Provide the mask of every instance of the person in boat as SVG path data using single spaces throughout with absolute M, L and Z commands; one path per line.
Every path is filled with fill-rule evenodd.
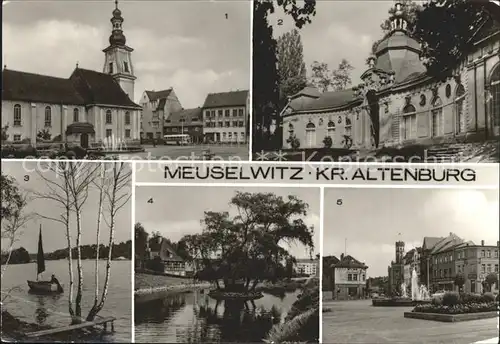
M 63 289 L 60 283 L 56 277 L 54 273 L 53 275 L 52 273 L 51 280 L 50 282 L 57 285 L 59 293 L 60 291 L 61 293 Z

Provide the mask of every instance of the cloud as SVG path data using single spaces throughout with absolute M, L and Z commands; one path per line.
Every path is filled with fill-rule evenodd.
M 120 5 L 125 19 L 124 32 L 129 46 L 134 49 L 132 53 L 132 62 L 136 76 L 134 100 L 138 100 L 144 90 L 174 88 L 184 108 L 202 106 L 207 93 L 227 91 L 234 89 L 248 89 L 250 85 L 250 3 L 232 2 L 202 3 L 195 1 L 186 2 L 158 1 L 145 5 L 134 2 L 126 2 Z M 2 22 L 3 34 L 3 58 L 8 68 L 23 71 L 68 78 L 78 62 L 80 67 L 98 71 L 102 71 L 104 60 L 102 49 L 107 48 L 111 29 L 110 17 L 113 6 L 102 2 L 61 1 L 47 2 L 41 4 L 18 1 L 14 6 L 8 6 Z M 214 20 L 214 15 L 224 17 L 224 13 L 230 13 L 230 20 Z

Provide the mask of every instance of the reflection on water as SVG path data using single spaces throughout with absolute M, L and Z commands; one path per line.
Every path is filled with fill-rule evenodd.
M 265 294 L 263 298 L 253 301 L 217 301 L 211 298 L 203 291 L 179 294 L 168 296 L 160 300 L 135 303 L 135 342 L 142 342 L 196 343 L 203 342 L 262 342 L 273 325 L 283 320 L 293 303 L 297 298 L 298 292 L 277 296 Z
M 68 289 L 62 294 L 42 295 L 30 292 L 27 283 L 27 279 L 33 278 L 33 271 L 35 271 L 35 263 L 9 265 L 1 281 L 2 292 L 10 292 L 10 296 L 4 302 L 5 309 L 15 317 L 22 321 L 55 327 L 67 326 L 71 321 L 68 309 Z M 115 333 L 107 333 L 104 338 L 99 338 L 99 342 L 131 342 L 131 321 L 132 293 L 130 280 L 131 268 L 130 261 L 112 261 L 112 265 L 108 295 L 103 310 L 98 314 L 104 317 L 111 316 L 117 318 L 114 323 Z M 82 309 L 82 315 L 86 316 L 92 306 L 95 291 L 94 278 L 94 260 L 87 260 L 82 262 L 84 274 Z M 55 274 L 63 286 L 69 286 L 68 264 L 66 260 L 46 261 L 46 276 L 42 276 L 43 281 L 49 279 L 51 274 Z M 101 292 L 104 284 L 106 260 L 99 261 L 100 288 Z M 75 277 L 74 297 L 76 297 L 76 272 Z M 74 270 L 76 271 L 76 261 L 74 261 Z

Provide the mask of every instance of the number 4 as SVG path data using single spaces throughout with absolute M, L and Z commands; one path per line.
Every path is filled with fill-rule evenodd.
M 154 203 L 153 198 L 151 198 L 146 202 L 148 203 L 152 203 L 150 204 Z

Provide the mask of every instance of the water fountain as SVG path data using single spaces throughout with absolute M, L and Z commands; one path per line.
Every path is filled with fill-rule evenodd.
M 400 285 L 401 297 L 396 297 L 381 299 L 376 299 L 372 300 L 372 305 L 381 307 L 406 306 L 406 307 L 414 305 L 418 303 L 430 303 L 431 299 L 430 295 L 425 285 L 419 285 L 417 272 L 413 268 L 411 279 L 411 295 L 408 297 L 407 286 L 405 282 Z

